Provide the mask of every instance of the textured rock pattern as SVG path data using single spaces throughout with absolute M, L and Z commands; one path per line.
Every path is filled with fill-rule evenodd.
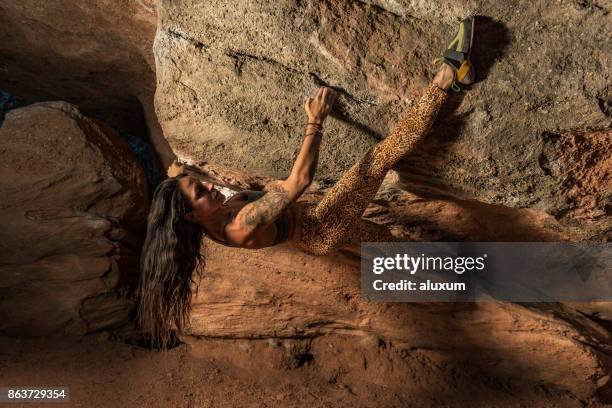
M 551 134 L 545 135 L 543 151 L 540 157 L 540 164 L 543 170 L 551 177 L 557 180 L 556 193 L 566 199 L 555 208 L 551 209 L 551 213 L 571 225 L 580 226 L 587 237 L 594 236 L 599 232 L 599 239 L 607 241 L 612 238 L 612 206 L 612 130 L 597 132 L 575 132 L 558 135 Z
M 549 171 L 541 159 L 548 147 L 548 135 L 610 127 L 610 69 L 612 65 L 612 16 L 606 4 L 570 0 L 523 2 L 453 2 L 387 1 L 367 2 L 346 1 L 222 2 L 160 1 L 160 19 L 155 44 L 157 75 L 156 109 L 166 137 L 179 157 L 192 163 L 211 162 L 247 172 L 281 178 L 287 175 L 302 138 L 304 123 L 303 100 L 323 83 L 340 89 L 339 107 L 327 125 L 318 174 L 320 182 L 335 181 L 369 146 L 384 136 L 401 111 L 411 105 L 433 73 L 432 59 L 439 55 L 456 29 L 457 21 L 472 11 L 482 16 L 478 20 L 474 58 L 481 81 L 449 103 L 429 139 L 398 167 L 405 186 L 418 193 L 433 191 L 513 207 L 531 207 L 557 215 L 576 210 L 570 187 L 560 190 L 568 175 Z M 609 224 L 597 219 L 582 235 L 589 238 L 604 233 Z M 610 188 L 600 183 L 598 190 Z
M 37 104 L 11 111 L 0 129 L 2 160 L 0 167 L 0 287 L 0 333 L 15 335 L 43 335 L 63 331 L 80 334 L 118 326 L 126 322 L 134 300 L 126 292 L 138 277 L 137 258 L 147 207 L 146 184 L 143 173 L 126 143 L 113 131 L 82 116 L 74 106 L 61 102 Z

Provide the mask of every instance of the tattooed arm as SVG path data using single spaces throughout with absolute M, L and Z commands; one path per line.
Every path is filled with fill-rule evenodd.
M 260 232 L 266 229 L 299 197 L 299 186 L 293 186 L 283 187 L 287 180 L 280 183 L 269 185 L 265 194 L 259 199 L 244 206 L 238 213 L 232 222 L 226 226 L 225 232 L 226 236 L 240 246 L 249 247 L 257 247 L 255 240 L 255 236 L 261 236 Z
M 321 87 L 315 97 L 307 100 L 305 106 L 308 117 L 308 123 L 304 140 L 289 177 L 280 183 L 269 186 L 265 195 L 259 199 L 244 206 L 239 212 L 231 223 L 226 226 L 225 234 L 235 242 L 244 246 L 252 244 L 254 234 L 273 223 L 288 207 L 300 197 L 313 180 L 318 160 L 318 155 L 321 139 L 322 124 L 332 108 L 336 95 L 335 91 L 330 88 Z

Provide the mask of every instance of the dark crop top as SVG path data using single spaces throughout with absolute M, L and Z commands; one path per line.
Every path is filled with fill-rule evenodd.
M 279 218 L 274 222 L 276 226 L 277 232 L 273 244 L 275 245 L 288 241 L 291 228 L 291 218 L 288 210 L 285 210 Z M 246 200 L 245 205 L 261 198 L 266 193 L 263 191 L 245 190 L 239 192 L 228 200 L 228 202 L 241 194 Z M 234 214 L 226 223 L 223 228 L 223 241 L 217 239 L 208 234 L 208 237 L 221 244 L 228 246 L 232 246 L 227 242 L 227 238 L 225 232 L 225 227 L 231 222 L 232 222 L 236 214 Z

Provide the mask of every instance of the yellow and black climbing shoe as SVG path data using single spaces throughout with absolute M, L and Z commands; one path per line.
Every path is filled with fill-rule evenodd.
M 460 88 L 457 84 L 469 85 L 473 83 L 475 79 L 475 71 L 471 62 L 470 57 L 472 48 L 474 32 L 475 17 L 470 17 L 461 21 L 459 29 L 457 33 L 445 51 L 443 57 L 438 58 L 433 62 L 438 63 L 443 62 L 452 67 L 455 72 L 455 78 L 451 86 L 453 91 L 459 92 Z

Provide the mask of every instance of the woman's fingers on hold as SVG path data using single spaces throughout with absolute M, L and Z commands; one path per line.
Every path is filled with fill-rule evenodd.
M 308 112 L 310 109 L 310 105 L 313 99 L 311 98 L 307 98 L 305 102 L 305 108 Z

